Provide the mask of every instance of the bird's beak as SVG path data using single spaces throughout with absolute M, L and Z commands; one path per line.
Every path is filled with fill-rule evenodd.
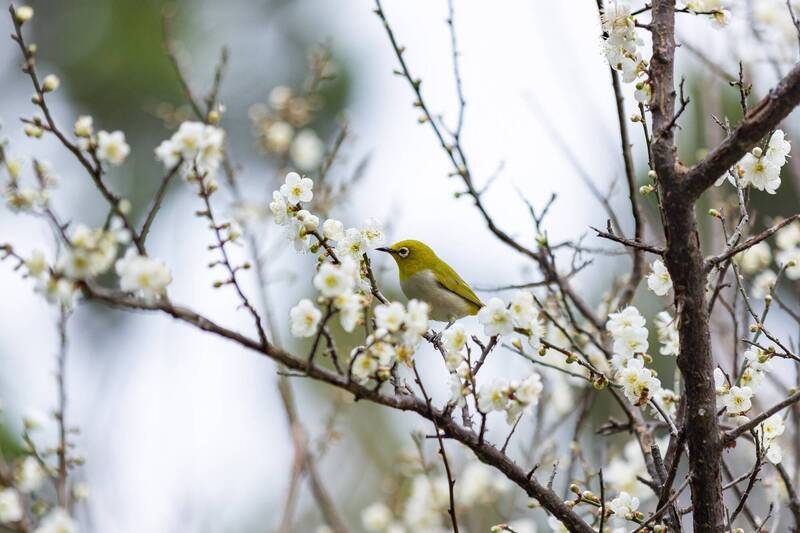
M 380 251 L 388 253 L 394 253 L 394 250 L 390 249 L 392 248 L 384 247 L 375 248 L 377 249 L 375 250 Z

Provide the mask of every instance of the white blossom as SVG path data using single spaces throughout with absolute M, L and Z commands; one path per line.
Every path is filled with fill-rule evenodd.
M 610 314 L 608 322 L 606 324 L 606 328 L 612 335 L 616 335 L 624 330 L 631 329 L 637 329 L 645 327 L 646 322 L 636 307 L 632 306 L 629 306 L 620 312 Z
M 310 178 L 302 177 L 298 174 L 294 172 L 289 172 L 286 176 L 284 184 L 280 188 L 281 193 L 291 205 L 296 205 L 302 202 L 308 202 L 312 200 L 313 196 L 313 182 Z
M 76 136 L 86 138 L 90 137 L 93 133 L 93 117 L 86 115 L 80 115 L 75 123 L 73 130 Z
M 485 306 L 480 309 L 477 316 L 480 323 L 484 325 L 484 331 L 487 336 L 503 335 L 512 333 L 514 326 L 511 314 L 501 299 L 493 296 Z
M 777 274 L 771 270 L 766 270 L 756 276 L 753 280 L 751 291 L 752 298 L 764 299 L 772 290 L 777 280 Z
M 293 161 L 299 170 L 309 171 L 319 166 L 324 152 L 324 146 L 322 142 L 313 130 L 305 129 L 297 133 L 292 142 L 289 150 Z
M 739 166 L 741 170 L 741 181 L 743 186 L 751 185 L 758 190 L 774 194 L 781 183 L 780 175 L 780 168 L 768 158 L 764 157 L 756 157 L 753 153 L 749 152 L 739 162 Z
M 313 280 L 314 285 L 325 298 L 334 298 L 351 291 L 354 285 L 355 281 L 351 271 L 333 263 L 324 263 L 320 268 Z
M 468 338 L 467 332 L 461 324 L 456 323 L 442 333 L 442 339 L 445 349 L 449 352 L 460 352 L 466 345 Z
M 344 238 L 337 243 L 337 252 L 349 256 L 355 260 L 360 261 L 361 257 L 366 251 L 366 244 L 361 231 L 355 228 L 350 228 L 345 231 Z
M 393 515 L 391 511 L 386 505 L 381 502 L 375 502 L 367 507 L 362 511 L 361 518 L 362 524 L 367 531 L 382 532 L 389 526 L 393 519 Z
M 0 523 L 8 524 L 20 521 L 24 515 L 22 504 L 19 493 L 14 488 L 6 488 L 4 489 L 0 489 Z
M 369 219 L 365 221 L 361 231 L 366 248 L 371 249 L 381 246 L 385 243 L 386 240 L 380 224 L 376 219 Z
M 482 385 L 478 392 L 478 406 L 482 412 L 499 411 L 505 410 L 508 401 L 509 389 L 509 384 L 506 379 L 496 378 L 488 384 Z
M 795 221 L 790 224 L 785 226 L 779 230 L 775 238 L 776 245 L 782 250 L 791 250 L 800 247 L 800 221 Z
M 786 266 L 784 273 L 787 278 L 794 281 L 800 279 L 800 247 L 789 250 L 782 250 L 776 254 L 776 259 L 779 265 Z
M 723 405 L 727 408 L 728 414 L 735 415 L 747 412 L 751 407 L 751 399 L 753 395 L 752 388 L 745 386 L 741 387 L 737 386 L 732 386 L 725 397 Z
M 420 336 L 424 335 L 428 329 L 428 321 L 430 306 L 426 303 L 412 298 L 407 305 L 407 312 L 405 318 L 405 325 L 408 332 L 413 335 Z
M 99 160 L 107 162 L 113 165 L 118 166 L 124 163 L 130 152 L 130 148 L 126 141 L 124 133 L 118 130 L 110 133 L 101 129 L 97 136 L 97 156 Z
M 124 257 L 116 262 L 116 271 L 120 278 L 120 287 L 123 291 L 135 293 L 146 300 L 152 301 L 164 295 L 167 287 L 172 281 L 172 276 L 169 268 L 163 261 L 145 256 L 140 255 L 136 249 L 131 246 L 126 253 Z
M 769 160 L 779 168 L 784 165 L 791 149 L 791 143 L 785 139 L 785 133 L 781 130 L 775 130 L 771 136 L 768 143 L 765 155 Z
M 28 494 L 38 490 L 42 485 L 46 477 L 46 473 L 37 459 L 32 456 L 26 456 L 19 464 L 15 472 L 16 487 L 21 493 Z
M 288 224 L 290 216 L 288 209 L 289 209 L 289 205 L 283 195 L 278 191 L 273 191 L 273 200 L 270 202 L 269 207 L 273 215 L 275 223 L 280 225 L 284 225 Z
M 323 236 L 331 241 L 338 242 L 344 238 L 344 226 L 341 221 L 333 219 L 326 219 L 322 225 Z
M 390 332 L 398 332 L 405 318 L 405 310 L 403 305 L 399 302 L 393 302 L 389 304 L 382 304 L 375 307 L 374 311 L 376 324 L 378 328 L 385 329 Z
M 746 274 L 754 274 L 763 270 L 769 266 L 771 262 L 772 256 L 770 247 L 765 241 L 761 241 L 733 257 L 739 265 L 742 271 Z
M 647 278 L 648 288 L 658 296 L 662 296 L 666 295 L 672 287 L 672 281 L 669 273 L 664 263 L 660 260 L 655 260 L 651 266 L 651 273 Z
M 290 310 L 290 327 L 292 335 L 296 337 L 310 337 L 316 334 L 318 325 L 321 319 L 322 314 L 320 310 L 316 308 L 309 299 L 302 299 L 299 303 Z
M 78 528 L 77 524 L 65 509 L 57 507 L 44 516 L 38 528 L 34 530 L 34 533 L 78 533 Z
M 663 355 L 678 355 L 679 351 L 679 336 L 675 321 L 671 315 L 666 311 L 660 311 L 656 317 L 655 323 L 657 336 L 661 345 L 660 352 Z
M 609 509 L 618 517 L 624 519 L 628 515 L 637 511 L 640 503 L 639 498 L 635 497 L 624 491 L 623 491 L 615 498 L 611 500 L 608 504 Z

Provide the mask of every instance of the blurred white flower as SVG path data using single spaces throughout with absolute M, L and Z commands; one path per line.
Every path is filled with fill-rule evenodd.
M 512 333 L 514 328 L 512 317 L 502 300 L 493 296 L 485 306 L 480 309 L 477 316 L 479 321 L 484 327 L 484 331 L 487 336 L 503 335 Z
M 509 397 L 509 384 L 506 379 L 498 378 L 494 378 L 489 384 L 485 384 L 481 386 L 478 392 L 478 406 L 482 412 L 499 411 L 505 410 Z
M 776 259 L 779 265 L 786 266 L 785 271 L 784 271 L 787 278 L 794 281 L 800 279 L 800 247 L 789 250 L 782 250 L 776 254 Z
M 756 276 L 753 280 L 751 291 L 752 298 L 764 299 L 772 290 L 777 280 L 777 274 L 771 270 L 766 270 Z
M 76 136 L 86 138 L 90 137 L 93 133 L 93 117 L 86 115 L 80 115 L 75 123 L 73 130 Z
M 782 250 L 791 250 L 800 247 L 800 221 L 795 221 L 790 224 L 785 226 L 779 230 L 775 238 L 777 246 Z
M 364 223 L 361 231 L 366 248 L 371 249 L 381 246 L 385 243 L 385 237 L 380 224 L 376 219 L 367 219 Z
M 378 328 L 384 329 L 390 332 L 398 332 L 405 318 L 405 310 L 401 302 L 393 302 L 389 304 L 382 304 L 375 307 L 374 311 L 376 324 Z
M 78 533 L 78 528 L 77 524 L 66 510 L 57 507 L 52 510 L 46 515 L 42 519 L 41 523 L 34 533 Z
M 614 513 L 614 515 L 625 520 L 626 515 L 631 514 L 637 510 L 640 503 L 639 498 L 633 496 L 628 493 L 623 491 L 615 498 L 611 500 L 608 504 L 609 509 Z
M 771 262 L 772 256 L 770 246 L 764 241 L 762 241 L 735 256 L 734 260 L 738 263 L 745 274 L 754 274 L 761 271 L 769 266 Z
M 282 121 L 278 121 L 271 124 L 266 131 L 266 143 L 268 150 L 278 153 L 283 153 L 287 151 L 294 136 L 294 129 L 289 123 Z
M 383 532 L 393 520 L 393 514 L 389 508 L 382 502 L 375 502 L 364 509 L 361 514 L 361 518 L 362 524 L 367 531 L 376 532 Z
M 667 311 L 660 311 L 655 319 L 656 332 L 658 339 L 661 344 L 660 353 L 663 355 L 677 355 L 679 352 L 679 336 L 675 321 Z
M 345 231 L 344 238 L 337 243 L 337 252 L 341 252 L 341 254 L 347 255 L 357 261 L 360 261 L 362 256 L 366 251 L 366 244 L 361 231 L 355 228 L 350 228 Z
M 413 335 L 420 336 L 424 335 L 428 329 L 429 304 L 412 298 L 407 305 L 407 312 L 405 318 L 405 325 L 408 332 Z
M 132 292 L 148 301 L 152 301 L 164 295 L 167 287 L 172 281 L 172 276 L 169 268 L 163 261 L 145 256 L 140 255 L 136 249 L 131 247 L 121 259 L 116 262 L 116 271 L 120 278 L 120 288 L 126 292 Z
M 0 523 L 8 524 L 20 521 L 24 517 L 24 512 L 19 494 L 14 488 L 6 488 L 4 489 L 0 489 Z
M 296 337 L 310 337 L 316 334 L 318 325 L 321 319 L 322 315 L 319 309 L 317 309 L 309 299 L 302 299 L 299 303 L 290 310 L 290 326 L 291 334 Z
M 448 352 L 459 352 L 466 344 L 468 336 L 464 327 L 460 324 L 456 323 L 442 333 L 442 341 L 445 348 Z
M 351 291 L 355 282 L 352 271 L 335 264 L 325 262 L 320 268 L 313 280 L 314 285 L 325 298 L 334 298 Z
M 279 225 L 285 225 L 288 223 L 290 216 L 288 210 L 289 206 L 284 197 L 279 191 L 273 191 L 273 200 L 270 202 L 269 207 L 273 215 L 275 223 Z
M 309 129 L 304 129 L 297 134 L 291 144 L 290 150 L 290 154 L 297 168 L 304 171 L 310 171 L 318 167 L 324 154 L 324 146 L 322 142 L 313 130 Z
M 100 161 L 104 161 L 116 166 L 121 165 L 126 159 L 130 152 L 130 148 L 126 141 L 124 133 L 118 130 L 110 133 L 104 130 L 100 130 L 97 136 L 97 156 Z
M 21 492 L 27 494 L 38 490 L 42 485 L 46 477 L 46 473 L 36 458 L 32 456 L 26 456 L 18 465 L 15 471 L 16 488 Z

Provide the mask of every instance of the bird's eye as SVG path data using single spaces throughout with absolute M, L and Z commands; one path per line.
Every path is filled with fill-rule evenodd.
M 409 249 L 405 247 L 403 247 L 398 250 L 398 255 L 403 258 L 406 258 L 409 254 Z

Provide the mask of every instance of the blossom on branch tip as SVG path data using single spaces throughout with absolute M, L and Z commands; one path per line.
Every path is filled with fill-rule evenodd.
M 172 281 L 171 271 L 163 261 L 140 255 L 136 249 L 131 246 L 123 258 L 116 261 L 116 271 L 120 278 L 120 289 L 127 292 L 133 292 L 147 301 L 153 301 L 164 295 L 167 287 Z
M 355 283 L 354 274 L 355 266 L 350 262 L 348 267 L 325 262 L 320 268 L 313 280 L 314 285 L 325 298 L 335 298 L 351 291 Z
M 322 225 L 322 233 L 325 238 L 334 242 L 338 242 L 344 238 L 344 226 L 341 221 L 333 219 L 326 219 Z
M 727 409 L 729 415 L 737 415 L 746 413 L 752 407 L 751 400 L 753 393 L 752 388 L 745 386 L 741 387 L 737 386 L 732 386 L 724 397 L 723 404 Z
M 290 205 L 296 205 L 302 202 L 308 202 L 312 200 L 313 196 L 313 180 L 309 178 L 303 177 L 294 172 L 289 172 L 286 176 L 284 184 L 280 186 L 280 191 Z
M 130 148 L 126 141 L 124 133 L 118 130 L 110 133 L 104 130 L 100 130 L 97 136 L 97 158 L 112 165 L 118 166 L 124 163 L 130 152 Z
M 16 483 L 16 488 L 22 493 L 27 494 L 39 490 L 46 478 L 46 473 L 36 458 L 32 456 L 28 455 L 18 464 L 15 470 L 14 475 Z
M 316 334 L 318 326 L 322 316 L 321 311 L 315 307 L 313 303 L 308 299 L 302 299 L 299 303 L 290 310 L 290 326 L 291 334 L 296 337 L 310 337 Z
M 477 317 L 479 321 L 484 327 L 484 331 L 487 336 L 506 335 L 512 333 L 514 328 L 513 320 L 511 314 L 501 299 L 493 296 L 486 305 L 479 310 Z
M 664 263 L 660 260 L 655 260 L 651 266 L 651 273 L 648 275 L 647 280 L 648 288 L 658 296 L 663 296 L 667 294 L 672 287 L 672 281 L 669 273 Z

